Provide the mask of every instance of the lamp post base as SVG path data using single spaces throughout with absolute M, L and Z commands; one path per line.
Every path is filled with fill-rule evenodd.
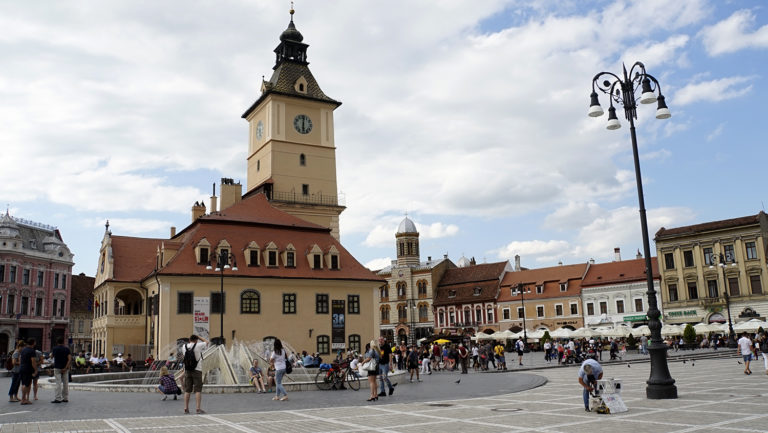
M 677 388 L 674 384 L 675 380 L 671 378 L 667 362 L 667 348 L 665 344 L 661 343 L 656 344 L 651 343 L 648 349 L 650 356 L 650 364 L 651 368 L 650 377 L 647 381 L 646 396 L 649 399 L 675 399 L 678 397 Z
M 211 339 L 211 343 L 214 345 L 225 345 L 225 338 L 223 337 L 214 337 Z

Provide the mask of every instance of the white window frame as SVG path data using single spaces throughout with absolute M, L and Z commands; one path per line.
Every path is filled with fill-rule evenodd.
M 546 317 L 546 314 L 545 305 L 536 305 L 536 310 L 537 318 L 541 318 Z M 542 315 L 539 315 L 539 307 L 543 308 L 542 309 Z
M 577 316 L 579 315 L 579 311 L 578 307 L 579 303 L 577 302 L 570 302 L 569 305 L 569 315 L 572 316 Z M 576 314 L 572 313 L 572 306 L 575 305 L 576 305 Z
M 555 317 L 561 317 L 565 316 L 564 311 L 564 305 L 561 303 L 557 303 L 559 304 L 555 304 Z M 561 314 L 557 314 L 557 307 L 559 306 L 561 310 Z

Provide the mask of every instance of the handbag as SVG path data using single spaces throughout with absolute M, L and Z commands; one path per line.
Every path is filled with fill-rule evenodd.
M 365 371 L 369 371 L 371 372 L 376 371 L 378 367 L 377 362 L 375 359 L 371 358 L 371 359 L 363 364 L 363 368 Z
M 286 366 L 285 370 L 286 374 L 291 374 L 293 370 L 293 367 L 288 355 L 284 352 L 285 360 L 285 364 Z

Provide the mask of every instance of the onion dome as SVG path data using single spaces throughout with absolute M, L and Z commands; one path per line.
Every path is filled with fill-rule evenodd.
M 397 234 L 412 233 L 418 233 L 414 222 L 407 217 L 405 217 L 400 224 L 397 231 Z

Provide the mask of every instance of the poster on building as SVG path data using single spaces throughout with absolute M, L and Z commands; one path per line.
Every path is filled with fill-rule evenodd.
M 207 340 L 209 339 L 210 329 L 209 321 L 210 301 L 210 297 L 194 297 L 194 313 L 193 334 L 203 337 Z
M 345 322 L 345 300 L 332 300 L 332 323 L 331 350 L 342 350 L 346 349 Z

